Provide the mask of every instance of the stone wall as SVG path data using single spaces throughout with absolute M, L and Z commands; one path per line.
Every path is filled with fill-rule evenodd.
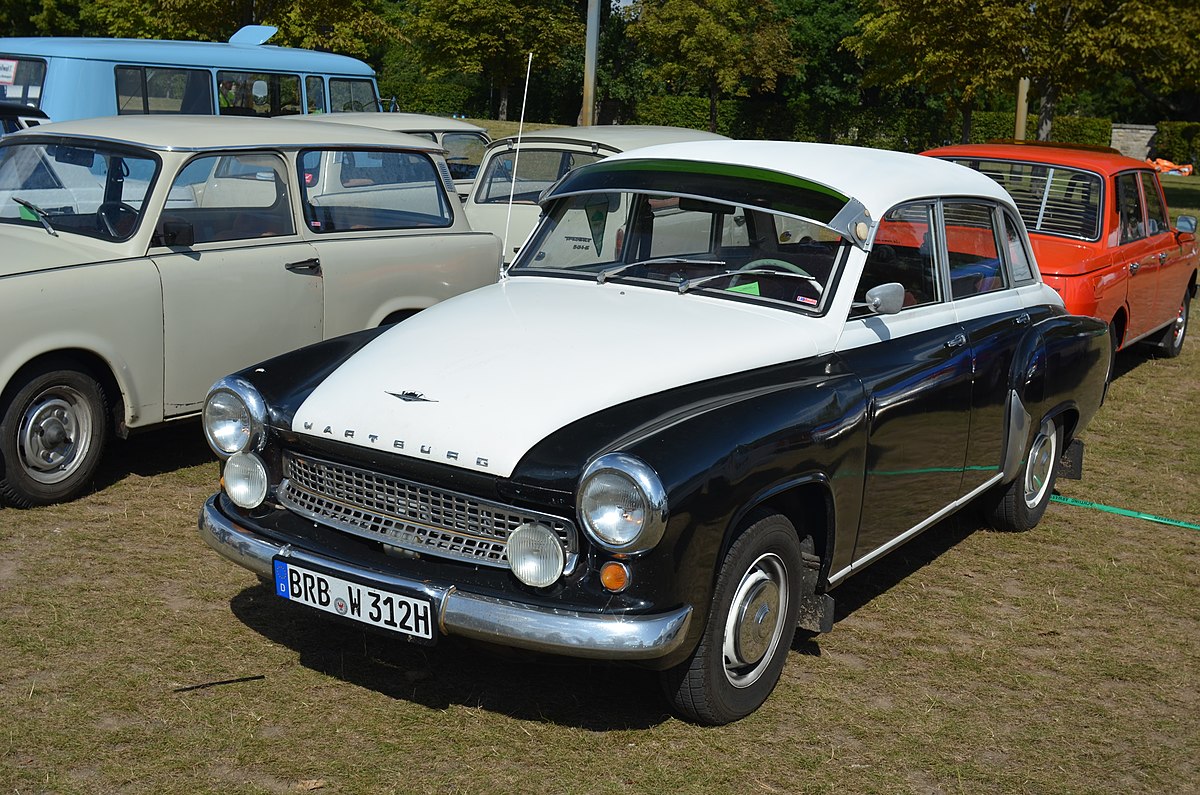
M 1152 151 L 1152 140 L 1158 129 L 1153 125 L 1114 124 L 1112 127 L 1111 146 L 1127 156 L 1142 160 L 1146 159 Z

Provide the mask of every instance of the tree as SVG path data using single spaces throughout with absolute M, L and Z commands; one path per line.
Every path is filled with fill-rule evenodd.
M 797 64 L 789 37 L 789 29 L 772 0 L 635 0 L 628 10 L 630 17 L 629 34 L 644 50 L 651 63 L 648 73 L 680 92 L 704 91 L 710 100 L 710 131 L 717 128 L 717 104 L 720 96 L 748 96 L 752 87 L 762 91 L 773 91 L 778 77 L 792 74 Z
M 561 64 L 564 44 L 583 41 L 584 26 L 570 0 L 414 0 L 405 18 L 404 33 L 423 53 L 429 76 L 437 78 L 450 73 L 484 74 L 500 91 L 498 119 L 507 120 L 509 86 L 523 79 L 529 53 L 542 68 Z

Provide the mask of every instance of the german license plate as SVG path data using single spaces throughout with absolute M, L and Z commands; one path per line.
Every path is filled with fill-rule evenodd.
M 279 597 L 367 624 L 429 642 L 433 642 L 432 607 L 430 601 L 363 585 L 324 573 L 301 567 L 280 559 L 274 559 L 275 594 Z

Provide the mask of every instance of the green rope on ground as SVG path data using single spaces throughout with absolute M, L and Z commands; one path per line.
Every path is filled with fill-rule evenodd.
M 1089 508 L 1120 515 L 1188 529 L 1200 530 L 1200 525 L 1190 523 L 1145 513 L 1058 495 L 1051 495 L 1051 501 L 1077 506 Z

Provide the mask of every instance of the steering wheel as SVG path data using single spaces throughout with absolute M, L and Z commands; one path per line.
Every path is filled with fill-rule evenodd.
M 138 209 L 129 204 L 121 201 L 107 201 L 100 204 L 97 210 L 97 217 L 111 237 L 120 238 L 124 236 L 119 230 L 123 215 L 128 214 L 135 221 L 139 213 Z
M 805 270 L 796 264 L 786 260 L 774 258 L 762 258 L 749 261 L 734 273 L 739 273 L 749 271 L 775 269 L 792 273 L 802 277 L 812 286 L 819 297 L 823 292 L 823 286 L 818 280 Z

